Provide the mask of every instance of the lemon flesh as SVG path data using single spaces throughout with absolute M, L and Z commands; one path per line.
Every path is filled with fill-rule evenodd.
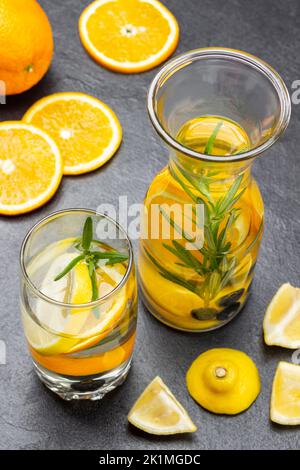
M 277 368 L 274 379 L 273 384 L 271 400 L 271 411 L 270 416 L 272 421 L 284 425 L 300 425 L 300 366 L 285 362 L 280 362 Z
M 128 421 L 138 428 L 148 433 L 158 435 L 168 435 L 182 433 L 194 432 L 198 429 L 191 420 L 188 414 L 169 389 L 163 382 L 160 377 L 156 377 L 146 388 L 134 405 L 128 415 Z
M 265 342 L 269 345 L 275 345 L 287 348 L 294 349 L 300 348 L 300 289 L 292 286 L 287 283 L 282 285 L 273 298 L 267 309 L 265 316 L 263 325 Z
M 186 379 L 188 391 L 195 401 L 204 408 L 212 412 L 220 414 L 237 414 L 247 409 L 256 399 L 260 391 L 260 380 L 257 368 L 253 361 L 244 353 L 240 351 L 226 348 L 220 348 L 207 351 L 202 354 L 193 362 L 188 371 Z
M 23 316 L 24 325 L 26 336 L 31 346 L 41 354 L 57 354 L 64 353 L 77 344 L 79 340 L 70 336 L 79 335 L 82 330 L 90 312 L 89 309 L 81 310 L 73 314 L 59 306 L 54 305 L 39 298 L 35 308 L 35 314 L 37 319 L 41 326 L 36 322 L 25 312 Z M 92 296 L 92 288 L 87 266 L 83 263 L 79 263 L 70 274 L 57 281 L 54 280 L 58 273 L 62 271 L 69 262 L 77 256 L 76 253 L 64 253 L 57 257 L 52 263 L 44 278 L 40 289 L 43 294 L 52 299 L 60 302 L 71 303 L 85 303 L 90 301 Z

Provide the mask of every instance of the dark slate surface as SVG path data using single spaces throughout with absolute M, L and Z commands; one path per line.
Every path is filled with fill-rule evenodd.
M 130 203 L 142 201 L 146 188 L 156 173 L 167 161 L 167 152 L 152 130 L 147 117 L 145 104 L 146 92 L 155 70 L 136 76 L 124 76 L 112 73 L 95 64 L 81 47 L 77 31 L 77 19 L 89 0 L 42 0 L 42 4 L 48 13 L 54 29 L 56 52 L 51 70 L 43 81 L 27 94 L 9 99 L 8 104 L 0 106 L 1 120 L 19 119 L 27 108 L 37 99 L 53 92 L 74 90 L 92 94 L 105 101 L 117 112 L 124 129 L 124 142 L 117 156 L 100 171 L 78 178 L 66 177 L 57 195 L 47 206 L 29 215 L 10 219 L 0 217 L 0 233 L 1 241 L 0 264 L 1 318 L 0 338 L 7 344 L 7 365 L 0 365 L 0 447 L 26 449 L 245 449 L 287 449 L 299 447 L 299 428 L 280 427 L 269 422 L 269 402 L 273 376 L 278 360 L 290 361 L 292 352 L 284 349 L 265 347 L 262 338 L 262 319 L 269 300 L 278 287 L 287 280 L 299 286 L 300 240 L 299 206 L 300 202 L 299 165 L 300 135 L 299 131 L 300 105 L 294 105 L 291 123 L 284 137 L 255 165 L 254 172 L 263 193 L 266 209 L 266 229 L 260 257 L 256 271 L 252 297 L 242 314 L 227 327 L 209 334 L 189 335 L 170 330 L 157 322 L 140 305 L 138 335 L 134 364 L 126 384 L 98 403 L 65 403 L 50 393 L 41 385 L 33 372 L 23 337 L 18 306 L 18 253 L 21 242 L 28 229 L 40 218 L 55 210 L 74 206 L 95 208 L 102 202 L 117 202 L 118 195 L 128 195 Z M 298 0 L 226 0 L 164 0 L 180 21 L 181 38 L 177 53 L 204 46 L 224 46 L 246 50 L 264 59 L 282 74 L 290 90 L 293 81 L 300 78 L 300 5 Z M 211 347 L 232 347 L 248 352 L 260 368 L 262 391 L 256 403 L 245 413 L 235 417 L 215 416 L 198 407 L 188 395 L 184 378 L 188 366 L 197 355 Z M 128 427 L 126 417 L 132 403 L 157 373 L 163 378 L 190 413 L 199 428 L 197 433 L 186 437 L 152 438 Z

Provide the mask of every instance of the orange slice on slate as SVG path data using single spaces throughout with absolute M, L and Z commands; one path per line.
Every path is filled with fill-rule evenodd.
M 29 212 L 45 204 L 56 192 L 60 184 L 62 176 L 63 163 L 59 149 L 51 137 L 41 130 L 33 126 L 18 121 L 0 122 L 0 214 L 9 215 L 15 215 Z
M 44 98 L 35 103 L 26 113 L 23 118 L 25 122 L 33 124 L 47 132 L 55 141 L 59 148 L 64 161 L 64 174 L 69 175 L 83 174 L 94 170 L 100 167 L 110 159 L 115 154 L 121 143 L 122 137 L 122 128 L 116 115 L 109 107 L 99 100 L 84 93 L 68 92 L 54 94 Z
M 148 70 L 158 65 L 167 59 L 175 51 L 179 38 L 179 28 L 177 20 L 173 15 L 163 4 L 156 0 L 97 0 L 88 6 L 81 15 L 79 22 L 79 30 L 82 43 L 90 55 L 103 66 L 121 73 L 136 73 Z

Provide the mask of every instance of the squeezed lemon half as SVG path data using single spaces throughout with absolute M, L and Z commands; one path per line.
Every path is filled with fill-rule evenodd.
M 162 380 L 157 376 L 145 389 L 131 409 L 128 416 L 128 421 L 138 428 L 148 433 L 158 435 L 168 435 L 182 433 L 194 432 L 198 429 L 194 424 L 185 410 Z
M 238 350 L 223 348 L 212 349 L 203 353 L 193 362 L 188 371 L 186 379 L 189 392 L 194 399 L 203 407 L 212 412 L 220 414 L 237 414 L 247 409 L 256 399 L 260 391 L 260 380 L 257 368 L 253 361 L 244 353 Z

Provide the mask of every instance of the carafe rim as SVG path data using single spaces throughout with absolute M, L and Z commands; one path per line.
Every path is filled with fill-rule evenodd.
M 167 62 L 160 70 L 154 78 L 150 86 L 147 100 L 148 112 L 152 123 L 156 131 L 163 140 L 172 148 L 176 151 L 189 157 L 212 162 L 236 162 L 251 159 L 260 155 L 272 146 L 278 139 L 288 126 L 291 114 L 291 102 L 288 90 L 281 76 L 268 64 L 264 61 L 249 53 L 233 49 L 218 47 L 208 47 L 189 51 L 178 56 Z M 179 143 L 164 127 L 161 123 L 156 111 L 157 93 L 159 89 L 168 79 L 172 75 L 182 68 L 197 60 L 201 60 L 203 58 L 225 58 L 246 64 L 254 68 L 263 74 L 270 82 L 276 90 L 280 104 L 280 116 L 277 124 L 274 130 L 268 139 L 262 143 L 248 151 L 239 154 L 227 156 L 221 156 L 207 155 L 188 148 Z

